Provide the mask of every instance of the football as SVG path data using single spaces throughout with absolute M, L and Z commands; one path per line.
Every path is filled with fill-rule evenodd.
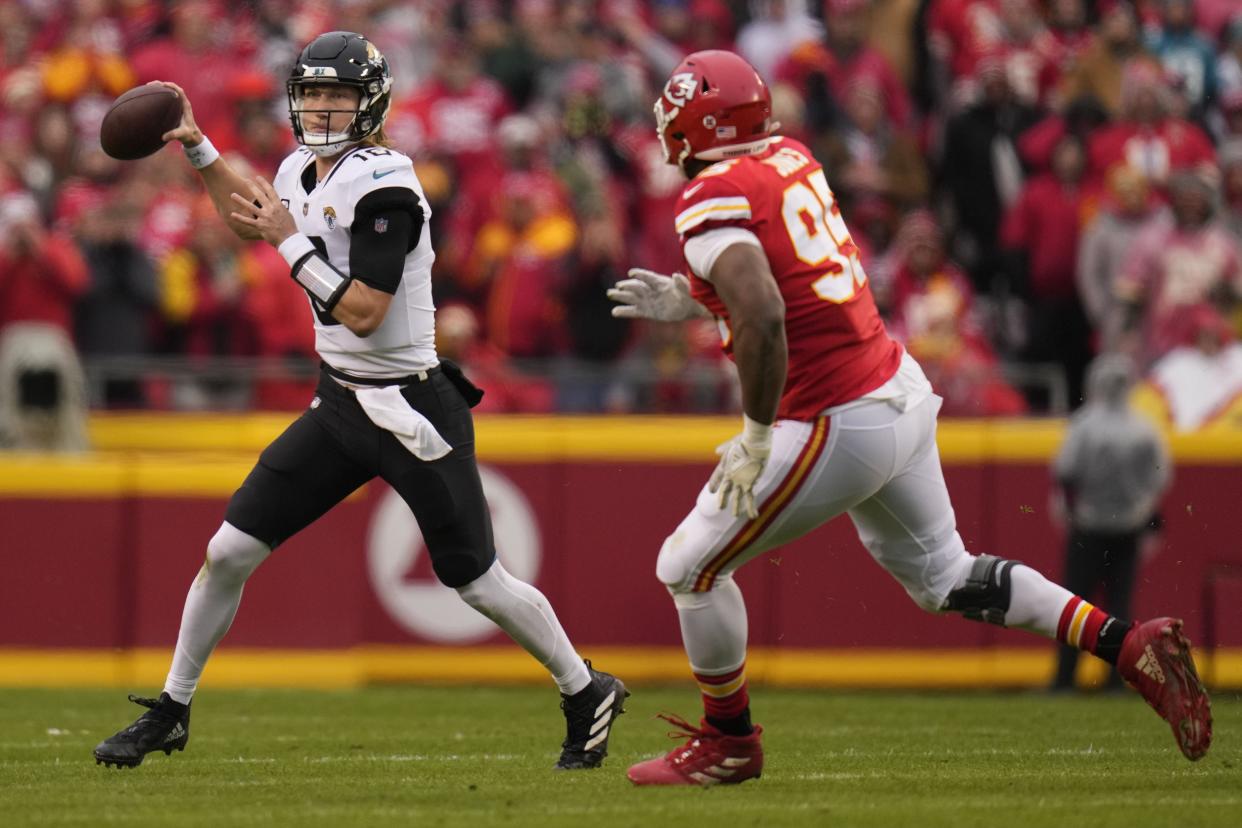
M 181 98 L 172 90 L 163 86 L 148 84 L 131 89 L 117 98 L 103 118 L 100 129 L 101 146 L 109 156 L 121 160 L 134 160 L 153 154 L 165 144 L 161 136 L 178 125 L 182 114 Z

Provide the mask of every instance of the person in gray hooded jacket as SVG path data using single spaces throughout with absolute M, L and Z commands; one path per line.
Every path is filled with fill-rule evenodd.
M 1139 548 L 1142 537 L 1149 531 L 1160 499 L 1171 480 L 1171 465 L 1163 438 L 1152 424 L 1129 405 L 1129 394 L 1134 382 L 1135 367 L 1129 358 L 1115 353 L 1097 357 L 1088 370 L 1086 403 L 1071 419 L 1066 437 L 1054 462 L 1053 473 L 1060 490 L 1069 529 L 1063 585 L 1077 594 L 1089 596 L 1099 588 L 1105 593 L 1105 602 L 1119 617 L 1129 617 L 1134 580 L 1140 560 Z M 1062 646 L 1053 689 L 1072 689 L 1079 651 Z M 1120 676 L 1114 670 L 1108 685 L 1120 687 Z

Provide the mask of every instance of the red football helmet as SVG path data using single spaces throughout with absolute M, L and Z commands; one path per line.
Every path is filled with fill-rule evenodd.
M 771 95 L 765 83 L 750 64 L 734 53 L 720 50 L 707 50 L 693 53 L 685 58 L 672 73 L 654 107 L 658 134 L 668 163 L 683 166 L 688 157 L 712 161 L 755 154 L 766 150 L 774 125 L 771 121 Z

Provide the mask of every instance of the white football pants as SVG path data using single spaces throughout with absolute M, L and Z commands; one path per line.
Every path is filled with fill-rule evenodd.
M 718 507 L 717 497 L 704 487 L 693 510 L 664 543 L 657 562 L 657 576 L 686 608 L 695 603 L 691 595 L 727 586 L 735 569 L 763 552 L 794 539 L 847 511 L 865 547 L 880 565 L 893 575 L 920 606 L 933 612 L 941 608 L 950 591 L 964 582 L 973 559 L 966 551 L 958 533 L 935 442 L 936 418 L 942 399 L 933 395 L 903 413 L 884 401 L 870 402 L 812 422 L 780 420 L 775 427 L 771 457 L 756 484 L 756 504 L 762 504 L 758 519 L 739 518 Z M 691 651 L 692 664 L 699 661 Z

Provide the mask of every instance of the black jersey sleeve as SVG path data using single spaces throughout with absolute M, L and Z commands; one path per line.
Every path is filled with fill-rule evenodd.
M 419 196 L 412 190 L 401 186 L 370 191 L 359 200 L 351 228 L 350 255 L 350 276 L 369 286 L 390 294 L 395 293 L 403 274 L 406 255 L 417 245 L 422 229 L 423 217 Z

